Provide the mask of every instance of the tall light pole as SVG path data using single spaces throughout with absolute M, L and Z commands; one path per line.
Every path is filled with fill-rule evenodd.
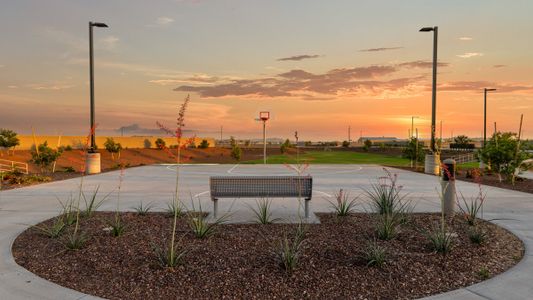
M 89 22 L 89 42 L 90 76 L 90 114 L 91 142 L 89 150 L 90 153 L 94 153 L 96 149 L 95 140 L 95 117 L 94 96 L 94 71 L 93 36 L 93 27 L 98 27 L 105 28 L 109 27 L 105 23 L 93 22 Z
M 483 141 L 483 148 L 485 148 L 486 142 L 486 135 L 487 127 L 486 129 L 487 113 L 487 93 L 489 92 L 496 91 L 496 89 L 494 88 L 484 88 L 484 122 Z
M 267 149 L 266 140 L 266 123 L 268 120 L 270 116 L 270 113 L 266 111 L 261 111 L 260 114 L 259 118 L 263 123 L 263 145 L 264 163 L 266 166 L 267 160 L 267 154 L 266 147 Z
M 89 22 L 89 52 L 90 74 L 90 129 L 90 147 L 88 150 L 86 164 L 86 173 L 91 174 L 100 173 L 101 169 L 100 154 L 96 152 L 95 133 L 95 122 L 94 87 L 94 65 L 93 42 L 93 27 L 98 27 L 105 28 L 109 27 L 104 23 L 94 22 Z
M 436 116 L 436 93 L 437 85 L 436 87 L 437 81 L 437 60 L 438 38 L 438 26 L 432 27 L 424 27 L 419 30 L 421 32 L 429 32 L 433 31 L 433 67 L 432 90 L 432 112 L 431 135 L 431 141 L 430 148 L 433 153 L 437 152 L 436 151 L 435 144 L 435 138 Z

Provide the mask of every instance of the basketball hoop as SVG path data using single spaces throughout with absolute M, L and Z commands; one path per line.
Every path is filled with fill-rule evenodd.
M 261 120 L 265 122 L 269 119 L 270 115 L 270 113 L 266 111 L 261 111 L 263 112 L 260 112 L 259 116 Z

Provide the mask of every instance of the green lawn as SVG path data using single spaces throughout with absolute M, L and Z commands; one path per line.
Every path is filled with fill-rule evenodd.
M 409 166 L 410 162 L 408 159 L 392 156 L 370 153 L 364 153 L 341 151 L 309 151 L 300 155 L 300 163 L 321 164 L 374 164 L 394 166 Z M 285 163 L 292 164 L 296 163 L 296 155 L 273 155 L 268 157 L 267 158 L 267 163 L 272 164 L 281 164 Z M 244 161 L 243 164 L 258 164 L 263 163 L 263 159 L 257 159 L 259 160 Z

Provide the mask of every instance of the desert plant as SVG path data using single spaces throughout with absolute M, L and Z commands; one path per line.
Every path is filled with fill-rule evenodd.
M 152 202 L 148 203 L 147 205 L 143 205 L 143 203 L 144 202 L 140 201 L 139 205 L 132 208 L 136 211 L 136 212 L 138 215 L 143 216 L 147 215 L 153 207 L 154 206 Z M 172 212 L 172 215 L 174 215 L 174 212 Z
M 444 226 L 440 226 L 426 233 L 426 237 L 427 237 L 433 250 L 444 255 L 448 254 L 452 250 L 454 242 L 454 235 L 446 230 Z
M 64 172 L 69 173 L 74 173 L 77 171 L 71 166 L 66 166 L 68 167 L 64 167 L 63 170 Z
M 471 242 L 475 244 L 481 245 L 485 243 L 487 239 L 487 233 L 477 226 L 472 226 L 474 227 L 470 227 L 468 231 L 468 235 Z
M 153 250 L 156 255 L 157 259 L 161 266 L 171 268 L 173 268 L 179 265 L 183 264 L 185 256 L 190 251 L 184 247 L 182 241 L 182 237 L 176 242 L 170 244 L 172 248 L 165 247 L 161 248 L 156 245 L 153 246 Z
M 158 138 L 157 140 L 156 138 L 155 144 L 158 149 L 162 149 L 166 147 L 166 143 L 162 138 Z
M 411 161 L 420 162 L 420 163 L 424 162 L 425 157 L 424 146 L 423 142 L 421 142 L 415 137 L 411 137 L 406 147 L 403 152 L 403 157 L 406 158 L 410 159 Z
M 350 198 L 349 193 L 343 191 L 343 189 L 340 189 L 334 196 L 336 201 L 335 202 L 331 201 L 328 200 L 331 206 L 334 210 L 337 216 L 341 216 L 341 217 L 349 215 L 355 209 L 357 197 L 355 198 Z
M 88 237 L 86 233 L 82 231 L 76 230 L 67 234 L 65 239 L 64 242 L 65 247 L 70 250 L 78 250 L 84 247 L 85 243 L 88 241 Z
M 399 218 L 392 214 L 384 214 L 378 216 L 378 219 L 376 227 L 376 234 L 379 239 L 384 240 L 389 240 L 395 237 L 397 233 L 397 228 L 399 224 Z
M 13 149 L 20 144 L 20 142 L 17 136 L 17 133 L 11 130 L 7 129 L 0 128 L 0 148 L 5 148 L 9 153 L 9 149 Z M 0 154 L 2 153 L 1 151 Z
M 297 266 L 299 261 L 301 254 L 302 245 L 305 240 L 305 236 L 307 229 L 306 225 L 300 222 L 290 237 L 289 234 L 285 233 L 282 239 L 280 239 L 274 250 L 275 255 L 280 267 L 288 273 L 292 273 Z
M 120 153 L 123 148 L 122 147 L 120 143 L 115 142 L 113 138 L 107 138 L 105 143 L 104 144 L 105 149 L 109 152 L 111 153 L 112 159 L 113 160 L 115 159 L 114 154 L 117 153 L 118 153 L 118 157 L 120 160 Z
M 168 203 L 167 204 L 167 208 L 165 209 L 169 216 L 174 217 L 174 216 L 179 217 L 183 216 L 185 213 L 184 208 L 181 202 L 181 201 L 175 199 L 175 197 L 174 196 L 174 200 Z
M 366 262 L 367 262 L 367 266 L 374 266 L 381 267 L 386 262 L 387 256 L 387 252 L 385 248 L 379 245 L 377 241 L 375 240 L 373 241 L 368 243 L 364 250 L 363 251 L 363 257 Z
M 67 226 L 64 221 L 62 216 L 58 217 L 55 217 L 51 225 L 34 225 L 33 228 L 37 229 L 39 232 L 50 238 L 54 239 L 59 237 Z
M 198 147 L 198 148 L 203 149 L 207 149 L 209 146 L 209 142 L 205 139 L 203 139 Z
M 232 147 L 230 156 L 237 161 L 241 161 L 240 160 L 242 156 L 242 149 L 237 145 L 236 145 Z
M 74 206 L 74 199 L 71 194 L 70 197 L 68 201 L 64 202 L 62 202 L 59 198 L 57 199 L 62 207 L 61 216 L 67 226 L 69 226 L 75 223 L 76 221 L 76 216 L 77 214 L 76 209 Z
M 253 207 L 249 207 L 253 212 L 255 216 L 256 222 L 260 224 L 270 224 L 274 222 L 279 219 L 272 219 L 272 215 L 270 207 L 271 207 L 271 200 L 267 199 L 261 199 L 257 201 L 256 200 L 257 209 Z
M 85 209 L 81 212 L 84 217 L 92 217 L 94 213 L 103 203 L 110 195 L 113 191 L 110 192 L 102 198 L 98 200 L 97 199 L 100 186 L 98 185 L 90 196 L 88 198 L 82 190 L 81 195 L 85 203 Z
M 370 201 L 371 208 L 375 213 L 384 214 L 400 214 L 408 212 L 413 209 L 412 208 L 410 201 L 405 199 L 406 195 L 401 195 L 402 186 L 397 185 L 397 174 L 391 174 L 385 167 L 386 176 L 380 177 L 378 181 L 371 184 L 371 189 L 364 190 L 365 193 Z
M 477 272 L 477 274 L 482 280 L 486 280 L 486 279 L 490 278 L 490 272 L 487 268 L 483 267 Z
M 208 222 L 202 212 L 201 209 L 199 213 L 194 212 L 188 213 L 188 224 L 192 232 L 195 237 L 201 239 L 206 238 L 210 236 L 216 232 L 216 228 L 220 225 L 226 222 L 228 218 L 228 215 L 225 215 L 216 219 L 211 222 Z
M 31 151 L 32 158 L 31 161 L 36 164 L 40 166 L 42 173 L 51 165 L 61 156 L 62 152 L 59 150 L 54 150 L 48 146 L 47 140 L 44 143 L 39 145 Z
M 487 193 L 483 192 L 481 184 L 478 185 L 479 191 L 477 195 L 467 200 L 465 196 L 461 193 L 459 194 L 463 204 L 461 204 L 457 199 L 457 205 L 462 214 L 469 226 L 475 226 L 479 215 L 482 211 L 484 202 L 486 198 L 486 194 Z

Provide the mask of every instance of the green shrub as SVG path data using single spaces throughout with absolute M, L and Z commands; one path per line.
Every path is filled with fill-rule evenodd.
M 282 239 L 278 243 L 274 250 L 274 253 L 276 257 L 280 267 L 288 273 L 292 273 L 297 266 L 300 258 L 302 249 L 302 245 L 305 240 L 305 235 L 307 231 L 307 227 L 304 223 L 299 223 L 290 237 L 286 232 Z
M 433 250 L 444 255 L 448 254 L 452 250 L 454 242 L 453 234 L 452 234 L 445 230 L 445 227 L 438 227 L 440 228 L 434 229 L 426 234 L 427 237 Z
M 242 149 L 237 145 L 236 145 L 232 147 L 231 153 L 231 157 L 236 160 L 239 162 L 242 156 Z
M 375 240 L 373 241 L 368 243 L 366 247 L 363 252 L 363 257 L 367 263 L 367 266 L 373 266 L 382 267 L 386 261 L 387 257 L 387 252 L 385 248 L 381 246 Z
M 343 141 L 342 143 L 342 147 L 347 148 L 350 146 L 350 142 L 348 141 Z
M 105 143 L 104 144 L 105 149 L 109 152 L 110 152 L 113 160 L 115 159 L 114 154 L 117 153 L 118 153 L 118 157 L 120 160 L 120 153 L 123 148 L 122 147 L 120 143 L 116 143 L 113 138 L 107 138 Z
M 143 202 L 141 201 L 138 206 L 133 207 L 133 208 L 137 213 L 138 215 L 143 216 L 147 215 L 149 212 L 153 207 L 153 203 L 151 202 L 146 205 L 143 205 Z M 171 214 L 174 215 L 174 211 L 172 210 Z
M 482 280 L 486 280 L 486 279 L 490 278 L 490 272 L 487 268 L 483 267 L 477 272 L 477 274 Z
M 376 228 L 376 234 L 379 239 L 384 240 L 388 240 L 392 239 L 396 236 L 397 232 L 397 228 L 399 224 L 398 222 L 398 218 L 391 214 L 384 214 L 378 216 L 378 220 Z
M 173 268 L 184 263 L 184 259 L 189 251 L 185 246 L 184 248 L 182 241 L 183 236 L 177 242 L 173 243 L 169 243 L 169 247 L 160 247 L 156 245 L 153 246 L 153 250 L 156 255 L 157 260 L 163 268 L 164 267 Z
M 88 237 L 86 233 L 81 231 L 75 231 L 66 235 L 65 241 L 63 242 L 65 247 L 69 250 L 79 250 L 84 247 L 87 241 L 88 241 Z
M 51 225 L 36 225 L 32 227 L 38 230 L 38 231 L 48 237 L 53 239 L 58 238 L 66 227 L 67 226 L 64 221 L 62 216 L 55 218 Z
M 270 224 L 276 221 L 278 219 L 272 219 L 272 215 L 270 207 L 271 205 L 271 200 L 267 199 L 261 199 L 257 201 L 256 200 L 257 208 L 257 209 L 250 207 L 253 212 L 256 218 L 257 223 L 262 224 Z
M 0 128 L 0 148 L 10 149 L 20 145 L 20 142 L 17 136 L 17 133 L 11 130 L 7 129 Z
M 371 183 L 371 189 L 364 190 L 369 200 L 371 208 L 375 213 L 391 215 L 402 214 L 410 212 L 412 209 L 410 201 L 405 199 L 406 195 L 401 195 L 402 186 L 397 185 L 397 174 L 391 174 L 385 167 L 386 176 L 380 177 L 377 182 Z
M 425 155 L 424 146 L 423 142 L 419 142 L 417 138 L 411 138 L 403 152 L 403 157 L 406 158 L 410 159 L 410 160 L 422 163 L 425 159 Z
M 478 245 L 481 245 L 485 243 L 487 239 L 487 234 L 480 228 L 476 226 L 474 226 L 469 228 L 468 235 L 471 242 Z
M 54 150 L 48 146 L 47 140 L 42 144 L 38 145 L 37 149 L 34 148 L 31 153 L 32 157 L 31 162 L 32 162 L 40 166 L 42 173 L 51 165 L 61 156 L 62 152 L 59 150 Z
M 207 140 L 203 139 L 198 147 L 198 148 L 203 149 L 207 149 L 209 146 L 209 142 Z
M 162 149 L 165 148 L 166 144 L 166 143 L 162 138 L 158 138 L 157 140 L 156 138 L 155 144 L 158 149 Z

